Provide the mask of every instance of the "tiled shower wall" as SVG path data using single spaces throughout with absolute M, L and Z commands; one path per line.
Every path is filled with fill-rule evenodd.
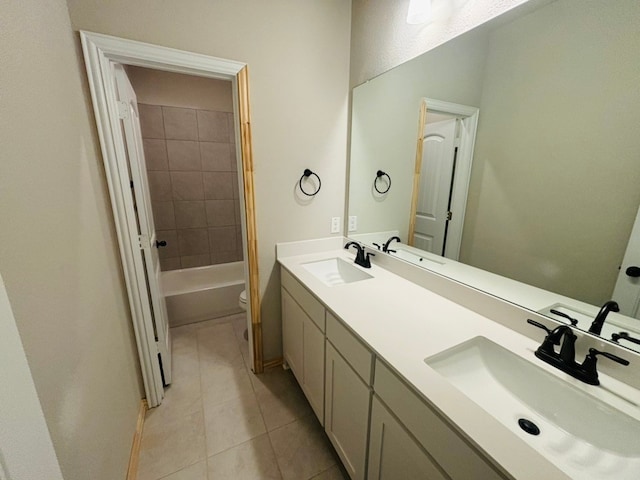
M 139 104 L 140 118 L 151 197 L 158 240 L 166 240 L 167 246 L 159 249 L 162 270 L 172 270 L 243 260 L 241 233 L 240 210 L 236 164 L 233 113 L 153 105 Z

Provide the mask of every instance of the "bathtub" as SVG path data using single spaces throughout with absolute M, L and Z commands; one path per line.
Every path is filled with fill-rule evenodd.
M 242 311 L 238 304 L 239 295 L 245 289 L 244 268 L 244 263 L 240 261 L 231 263 L 161 272 L 161 289 L 166 302 L 169 323 L 172 327 L 211 319 L 234 314 Z

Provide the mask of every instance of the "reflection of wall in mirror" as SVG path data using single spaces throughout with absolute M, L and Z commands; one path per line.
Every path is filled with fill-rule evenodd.
M 461 260 L 481 268 L 594 304 L 600 304 L 610 298 L 640 199 L 640 137 L 629 128 L 640 124 L 639 51 L 640 4 L 635 0 L 608 2 L 602 0 L 591 2 L 558 1 L 500 28 L 491 35 L 480 108 L 481 112 L 461 255 Z
M 426 96 L 459 104 L 477 106 L 480 102 L 483 68 L 486 55 L 486 34 L 471 34 L 452 41 L 429 54 L 358 87 L 353 92 L 349 202 L 350 215 L 358 215 L 358 233 L 389 230 L 399 230 L 402 240 L 406 242 L 409 225 L 409 206 L 411 202 L 419 112 L 421 98 Z M 388 172 L 393 180 L 392 189 L 382 198 L 373 194 L 371 182 L 378 168 Z
M 358 215 L 359 233 L 381 230 L 406 231 L 404 214 L 410 201 L 419 101 L 422 96 L 480 107 L 480 118 L 461 254 L 461 260 L 506 276 L 597 305 L 609 298 L 640 198 L 638 186 L 640 175 L 640 138 L 628 129 L 640 121 L 640 91 L 637 87 L 639 39 L 637 35 L 640 6 L 635 0 L 586 2 L 555 2 L 498 29 L 487 38 L 480 30 L 460 37 L 353 90 L 353 126 L 349 214 Z M 395 193 L 376 205 L 354 179 L 369 176 L 354 172 L 376 168 L 389 171 L 394 180 Z M 542 154 L 534 153 L 534 148 L 543 147 Z

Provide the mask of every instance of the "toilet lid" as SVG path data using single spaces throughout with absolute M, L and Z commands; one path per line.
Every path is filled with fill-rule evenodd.
M 240 295 L 239 298 L 242 303 L 246 303 L 246 290 L 243 290 Z

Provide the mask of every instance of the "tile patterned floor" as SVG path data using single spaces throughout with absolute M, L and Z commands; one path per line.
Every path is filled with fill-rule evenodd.
M 291 372 L 276 367 L 260 375 L 254 375 L 248 365 L 249 358 L 248 345 L 243 336 L 246 323 L 245 313 L 172 329 L 173 343 L 173 381 L 161 406 L 148 411 L 145 421 L 139 465 L 138 480 L 344 480 L 348 477 Z

